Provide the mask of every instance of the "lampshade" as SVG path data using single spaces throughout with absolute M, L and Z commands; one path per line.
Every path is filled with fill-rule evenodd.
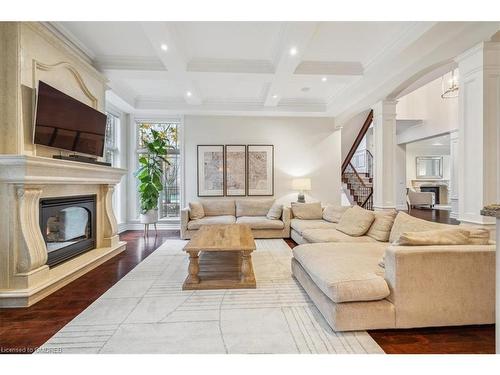
M 311 179 L 309 178 L 301 178 L 299 179 L 293 179 L 292 182 L 292 189 L 300 191 L 306 191 L 311 190 Z

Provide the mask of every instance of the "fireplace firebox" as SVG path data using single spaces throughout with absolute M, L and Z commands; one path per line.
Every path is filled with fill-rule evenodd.
M 47 247 L 48 255 L 47 265 L 51 267 L 90 250 L 96 248 L 96 195 L 88 195 L 86 196 L 78 196 L 40 199 L 40 228 Z

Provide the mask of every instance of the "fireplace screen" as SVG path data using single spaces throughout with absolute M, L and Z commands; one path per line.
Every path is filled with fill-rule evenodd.
M 91 249 L 95 248 L 95 212 L 96 200 L 95 194 L 91 196 L 86 196 L 42 199 L 40 202 L 40 227 L 47 247 L 48 255 L 48 265 L 52 266 Z

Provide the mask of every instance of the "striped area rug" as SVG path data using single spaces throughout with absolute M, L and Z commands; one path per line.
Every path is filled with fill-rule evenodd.
M 356 354 L 384 352 L 366 332 L 336 332 L 331 329 L 300 286 L 291 276 L 290 267 L 291 250 L 282 239 L 267 240 L 257 240 L 257 249 L 252 255 L 257 283 L 257 289 L 193 291 L 182 291 L 181 287 L 187 272 L 188 258 L 181 250 L 186 242 L 179 240 L 169 240 L 141 263 L 85 310 L 53 336 L 39 349 L 39 353 L 306 353 Z

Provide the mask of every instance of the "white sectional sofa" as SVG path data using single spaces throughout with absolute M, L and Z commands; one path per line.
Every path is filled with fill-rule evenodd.
M 278 205 L 274 205 L 274 199 L 240 199 L 236 200 L 224 199 L 208 199 L 197 202 L 202 205 L 203 216 L 194 220 L 190 206 L 181 210 L 181 239 L 190 239 L 195 232 L 203 225 L 218 224 L 228 224 L 237 223 L 249 225 L 255 238 L 286 238 L 290 237 L 290 209 Z M 282 212 L 278 219 L 271 219 L 267 217 L 269 211 L 273 206 Z
M 334 223 L 322 220 L 291 219 L 292 237 L 302 244 L 294 248 L 291 266 L 293 275 L 302 286 L 333 329 L 337 331 L 478 324 L 491 324 L 495 322 L 495 246 L 488 238 L 490 233 L 486 230 L 435 223 L 415 218 L 400 211 L 394 220 L 395 214 L 389 214 L 381 220 L 373 222 L 369 230 L 371 235 L 350 236 L 338 230 L 342 223 Z M 467 230 L 466 242 L 459 245 L 397 245 L 406 234 L 420 235 L 423 243 L 439 233 L 451 229 L 455 232 L 459 228 Z M 434 241 L 445 243 L 449 239 L 433 238 Z M 380 220 L 384 213 L 376 213 Z M 356 226 L 356 221 L 352 220 L 351 224 Z

